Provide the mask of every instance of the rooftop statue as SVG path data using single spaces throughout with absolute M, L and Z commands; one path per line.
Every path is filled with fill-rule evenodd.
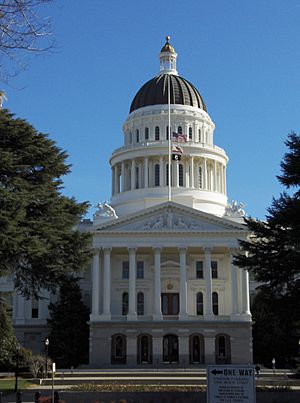
M 115 211 L 112 206 L 109 205 L 108 202 L 104 201 L 103 203 L 99 202 L 96 207 L 99 209 L 95 212 L 95 216 L 97 217 L 110 218 L 118 218 L 118 217 Z
M 225 209 L 225 216 L 238 217 L 244 217 L 246 214 L 244 207 L 245 209 L 245 204 L 241 202 L 238 203 L 237 201 L 233 200 L 231 204 L 230 203 L 228 204 L 227 205 Z

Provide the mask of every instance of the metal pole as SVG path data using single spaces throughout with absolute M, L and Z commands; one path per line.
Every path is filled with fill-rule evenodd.
M 170 107 L 170 74 L 168 74 L 168 201 L 171 201 L 171 126 Z
M 17 392 L 18 388 L 18 378 L 19 362 L 19 346 L 17 346 L 16 349 L 16 362 L 15 379 L 15 392 Z

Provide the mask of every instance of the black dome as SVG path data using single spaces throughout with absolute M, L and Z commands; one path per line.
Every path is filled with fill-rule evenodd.
M 197 89 L 189 82 L 183 78 L 175 75 L 162 74 L 146 82 L 137 93 L 132 102 L 130 109 L 130 113 L 137 109 L 147 106 L 154 105 L 168 104 L 168 75 L 170 78 L 170 104 L 178 104 L 196 107 L 206 111 L 206 107 L 202 98 Z

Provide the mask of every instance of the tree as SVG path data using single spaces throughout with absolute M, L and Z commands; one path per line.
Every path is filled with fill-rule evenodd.
M 261 221 L 250 218 L 246 219 L 250 234 L 249 240 L 239 240 L 243 252 L 235 257 L 235 264 L 241 268 L 248 269 L 253 272 L 256 280 L 261 283 L 261 292 L 256 298 L 256 303 L 253 308 L 253 318 L 255 323 L 254 332 L 254 346 L 263 360 L 270 351 L 281 355 L 280 359 L 287 359 L 297 355 L 298 344 L 294 341 L 299 338 L 300 308 L 300 137 L 292 132 L 285 143 L 288 149 L 281 163 L 282 176 L 278 176 L 279 181 L 285 186 L 288 191 L 282 192 L 278 199 L 274 198 L 265 221 Z M 273 330 L 277 339 L 271 337 Z M 286 343 L 290 344 L 283 348 Z
M 56 146 L 55 142 L 50 139 L 44 134 L 40 133 L 24 120 L 15 118 L 6 110 L 0 110 L 0 261 L 0 275 L 13 275 L 16 288 L 26 296 L 33 295 L 37 298 L 40 287 L 53 291 L 65 277 L 66 273 L 81 271 L 90 259 L 90 235 L 74 229 L 87 208 L 88 203 L 77 203 L 74 198 L 65 197 L 61 192 L 62 186 L 62 176 L 70 172 L 70 168 L 66 163 L 67 154 Z
M 4 299 L 5 298 L 0 297 L 0 357 L 0 368 L 7 369 L 11 368 L 13 364 L 13 360 L 16 348 L 17 342 L 14 331 L 11 318 L 8 313 L 8 306 Z
M 54 304 L 49 305 L 50 320 L 49 318 L 48 323 L 51 329 L 49 337 L 50 341 L 49 348 L 49 354 L 54 361 L 58 363 L 61 367 L 77 367 L 79 364 L 88 363 L 89 339 L 89 328 L 88 324 L 89 318 L 89 310 L 83 302 L 81 293 L 77 278 L 70 276 L 64 281 L 60 288 L 58 301 Z
M 0 81 L 5 82 L 19 70 L 27 67 L 24 58 L 19 54 L 24 53 L 41 52 L 53 48 L 53 41 L 51 35 L 51 21 L 49 17 L 46 18 L 39 15 L 42 7 L 52 0 L 0 0 Z
M 299 306 L 299 302 L 290 296 L 284 295 L 279 296 L 271 290 L 265 289 L 261 289 L 255 297 L 252 309 L 253 323 L 253 340 L 254 362 L 261 363 L 267 366 L 271 366 L 272 359 L 276 356 L 276 365 L 279 367 L 293 366 L 295 362 L 294 358 L 298 356 L 298 352 L 299 346 L 298 342 L 299 338 L 299 317 L 296 306 Z
M 254 273 L 257 280 L 264 283 L 264 287 L 271 289 L 279 293 L 292 294 L 299 292 L 300 287 L 300 137 L 292 132 L 285 143 L 290 150 L 285 155 L 281 164 L 282 175 L 278 177 L 279 181 L 288 189 L 294 188 L 295 192 L 293 195 L 283 192 L 278 199 L 273 199 L 272 205 L 268 210 L 268 214 L 265 221 L 261 221 L 250 218 L 246 220 L 251 235 L 249 240 L 240 242 L 243 251 L 246 252 L 235 257 L 235 263 L 242 268 L 247 268 Z

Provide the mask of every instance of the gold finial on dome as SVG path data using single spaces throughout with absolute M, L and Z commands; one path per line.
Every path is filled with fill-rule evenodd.
M 162 49 L 161 48 L 161 52 L 170 52 L 175 53 L 175 51 L 173 47 L 169 42 L 170 40 L 170 36 L 168 36 L 170 35 L 166 36 L 166 42 Z

